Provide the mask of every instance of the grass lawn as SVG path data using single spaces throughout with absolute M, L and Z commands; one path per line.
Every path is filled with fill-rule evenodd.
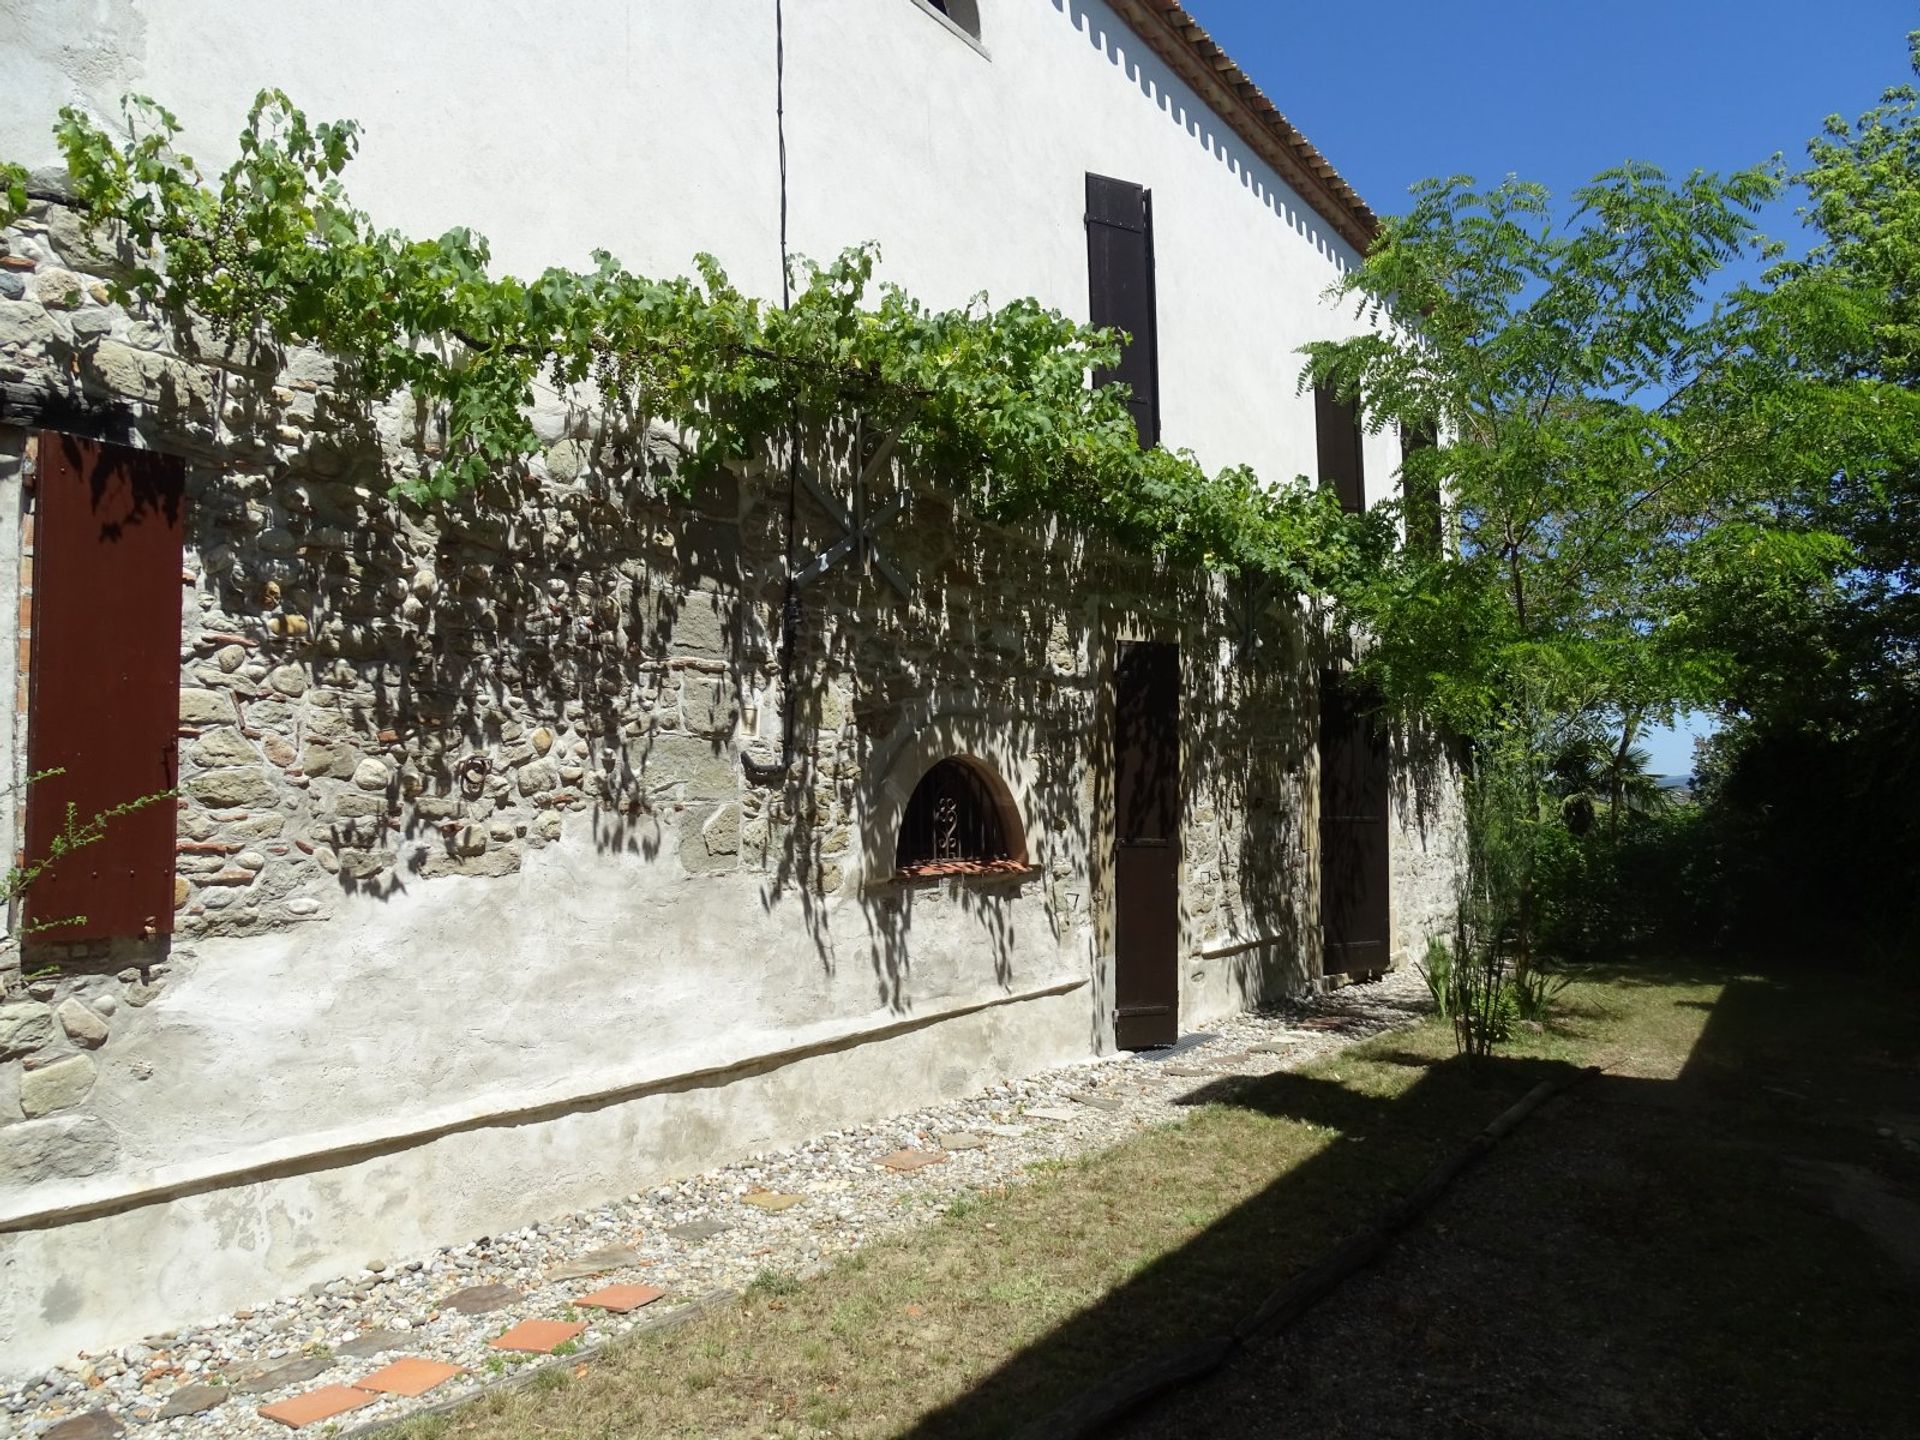
M 391 1432 L 408 1440 L 478 1437 L 1005 1435 L 1120 1364 L 1228 1328 L 1272 1289 L 1368 1220 L 1535 1082 L 1567 1064 L 1597 1061 L 1659 1094 L 1687 1071 L 1726 985 L 1719 975 L 1621 972 L 1577 984 L 1563 998 L 1563 1017 L 1541 1034 L 1524 1035 L 1484 1074 L 1469 1074 L 1440 1024 L 1378 1038 L 1299 1073 L 1207 1085 L 1195 1094 L 1191 1117 L 1079 1162 L 1036 1166 L 1030 1183 L 975 1198 L 929 1229 L 876 1245 L 805 1284 L 769 1274 L 739 1303 L 677 1330 L 628 1342 L 575 1372 L 563 1369 L 445 1416 L 424 1417 Z M 1904 1029 L 1886 1036 L 1889 1075 L 1912 1085 L 1912 1009 Z M 1224 1380 L 1206 1388 L 1223 1429 L 1235 1428 L 1234 1393 Z M 1886 1020 L 1891 1011 L 1864 992 L 1837 1021 Z M 1741 1213 L 1734 1245 L 1764 1245 L 1765 1214 Z M 1743 1317 L 1742 1347 L 1770 1344 L 1765 1308 Z M 1503 1147 L 1473 1183 L 1497 1187 L 1507 1151 Z M 1690 1111 L 1686 1122 L 1710 1131 L 1720 1122 Z M 1630 1230 L 1636 1214 L 1627 1208 L 1610 1222 Z M 1803 1315 L 1777 1324 L 1807 1334 Z M 1712 1197 L 1689 1191 L 1689 1203 L 1712 1206 Z

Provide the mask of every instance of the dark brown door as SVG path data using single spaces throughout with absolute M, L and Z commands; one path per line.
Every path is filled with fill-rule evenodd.
M 1173 644 L 1132 643 L 1121 645 L 1116 666 L 1115 781 L 1116 1042 L 1123 1049 L 1171 1045 L 1178 1038 L 1179 840 L 1179 649 Z
M 58 772 L 28 786 L 26 851 L 31 862 L 46 857 L 72 816 L 83 828 L 100 813 L 169 790 L 176 784 L 181 628 L 183 465 L 177 458 L 45 432 L 38 438 L 28 745 L 30 773 Z M 34 882 L 25 900 L 30 924 L 53 926 L 49 939 L 131 938 L 172 930 L 176 805 L 166 798 L 108 820 L 98 839 L 70 852 Z
M 1389 760 L 1385 740 L 1361 702 L 1337 672 L 1324 672 L 1321 678 L 1320 777 L 1321 908 L 1324 946 L 1323 973 L 1361 975 L 1384 972 L 1389 962 L 1388 841 Z

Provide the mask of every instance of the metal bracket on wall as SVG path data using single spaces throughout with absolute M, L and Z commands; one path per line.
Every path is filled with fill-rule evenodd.
M 798 570 L 793 581 L 801 589 L 819 579 L 849 556 L 862 568 L 877 571 L 903 599 L 911 599 L 911 587 L 879 547 L 876 532 L 904 512 L 907 502 L 904 492 L 877 509 L 871 508 L 871 486 L 891 461 L 896 445 L 894 433 L 883 433 L 854 474 L 849 504 L 843 504 L 803 461 L 798 467 L 801 480 L 816 502 L 841 529 L 843 537 Z M 856 430 L 854 453 L 857 461 L 864 447 L 864 430 Z
M 1243 662 L 1250 660 L 1257 648 L 1260 622 L 1279 587 L 1276 581 L 1269 576 L 1258 572 L 1247 572 L 1241 577 L 1244 605 L 1242 620 L 1242 632 L 1237 659 Z

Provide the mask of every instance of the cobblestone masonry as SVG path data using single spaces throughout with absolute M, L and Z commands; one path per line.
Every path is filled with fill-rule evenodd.
M 775 645 L 782 570 L 784 474 L 760 465 L 672 499 L 675 442 L 654 430 L 614 427 L 553 395 L 534 413 L 545 453 L 483 494 L 429 512 L 386 496 L 435 451 L 435 424 L 402 403 L 359 405 L 322 356 L 233 341 L 111 303 L 115 248 L 62 205 L 43 205 L 6 233 L 0 275 L 0 500 L 16 498 L 34 427 L 74 428 L 188 457 L 175 934 L 171 940 L 6 952 L 0 966 L 0 1199 L 42 1183 L 126 1174 L 300 1133 L 314 1122 L 298 1082 L 188 1136 L 175 1112 L 195 1099 L 192 1050 L 164 1036 L 216 1034 L 191 976 L 243 940 L 323 966 L 333 921 L 378 936 L 378 908 L 462 879 L 540 885 L 542 851 L 589 854 L 652 887 L 652 908 L 630 918 L 668 958 L 735 906 L 749 952 L 758 933 L 810 940 L 812 962 L 714 984 L 772 1032 L 879 1007 L 891 1015 L 1064 975 L 1091 976 L 1092 1015 L 1066 1051 L 1101 1045 L 1102 961 L 1103 680 L 1116 634 L 1178 639 L 1184 648 L 1184 1016 L 1195 1022 L 1300 989 L 1318 972 L 1311 854 L 1315 652 L 1306 618 L 1285 605 L 1251 612 L 1238 585 L 1155 567 L 1048 527 L 987 531 L 925 487 L 879 541 L 912 593 L 847 565 L 810 593 L 793 693 L 782 695 Z M 882 781 L 931 736 L 987 756 L 1001 771 L 1025 813 L 1033 874 L 906 887 L 891 880 Z M 1400 767 L 1394 857 L 1395 950 L 1403 958 L 1446 921 L 1457 854 L 1457 811 L 1444 757 L 1420 751 Z M 440 1090 L 392 1095 L 425 1082 L 409 1071 L 320 1103 L 330 1120 L 379 1120 L 384 1107 L 461 1096 L 481 964 L 420 976 L 444 1001 L 407 1031 Z M 698 1027 L 691 997 L 662 997 L 671 1017 L 582 996 L 583 1021 Z M 298 1034 L 248 1029 L 262 1074 L 334 1041 L 315 1021 Z M 775 759 L 787 724 L 799 739 L 801 784 L 752 786 L 740 758 Z M 556 944 L 527 983 L 566 988 L 568 895 L 543 922 Z M 827 513 L 803 502 L 801 548 L 822 549 L 840 537 Z M 864 982 L 839 965 L 842 938 L 856 925 L 870 965 Z M 823 441 L 814 463 L 846 484 L 842 437 Z M 510 1043 L 532 1053 L 554 1037 L 531 1030 Z M 247 1020 L 220 1018 L 220 1050 Z M 493 936 L 462 940 L 482 960 Z

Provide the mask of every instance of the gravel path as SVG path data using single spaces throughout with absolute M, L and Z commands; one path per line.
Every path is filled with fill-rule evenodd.
M 662 1321 L 707 1296 L 740 1289 L 765 1272 L 793 1275 L 831 1261 L 875 1239 L 938 1218 L 960 1194 L 1020 1181 L 1033 1161 L 1070 1158 L 1113 1147 L 1143 1129 L 1182 1117 L 1181 1098 L 1224 1075 L 1257 1076 L 1295 1068 L 1372 1035 L 1416 1021 L 1428 1008 L 1423 980 L 1409 969 L 1381 980 L 1221 1022 L 1211 1038 L 1151 1057 L 1135 1054 L 1065 1066 L 881 1122 L 841 1130 L 590 1210 L 416 1257 L 384 1257 L 332 1282 L 99 1355 L 84 1355 L 0 1396 L 0 1435 L 76 1440 L 112 1435 L 104 1417 L 149 1436 L 267 1437 L 287 1434 L 257 1408 L 324 1385 L 353 1383 L 403 1354 L 446 1361 L 467 1371 L 421 1399 L 384 1398 L 339 1420 L 342 1429 L 389 1423 L 422 1406 L 459 1397 L 541 1357 L 504 1355 L 486 1343 L 522 1319 L 585 1321 L 582 1349 Z M 620 1282 L 658 1287 L 664 1298 L 624 1318 L 574 1306 L 578 1296 Z

